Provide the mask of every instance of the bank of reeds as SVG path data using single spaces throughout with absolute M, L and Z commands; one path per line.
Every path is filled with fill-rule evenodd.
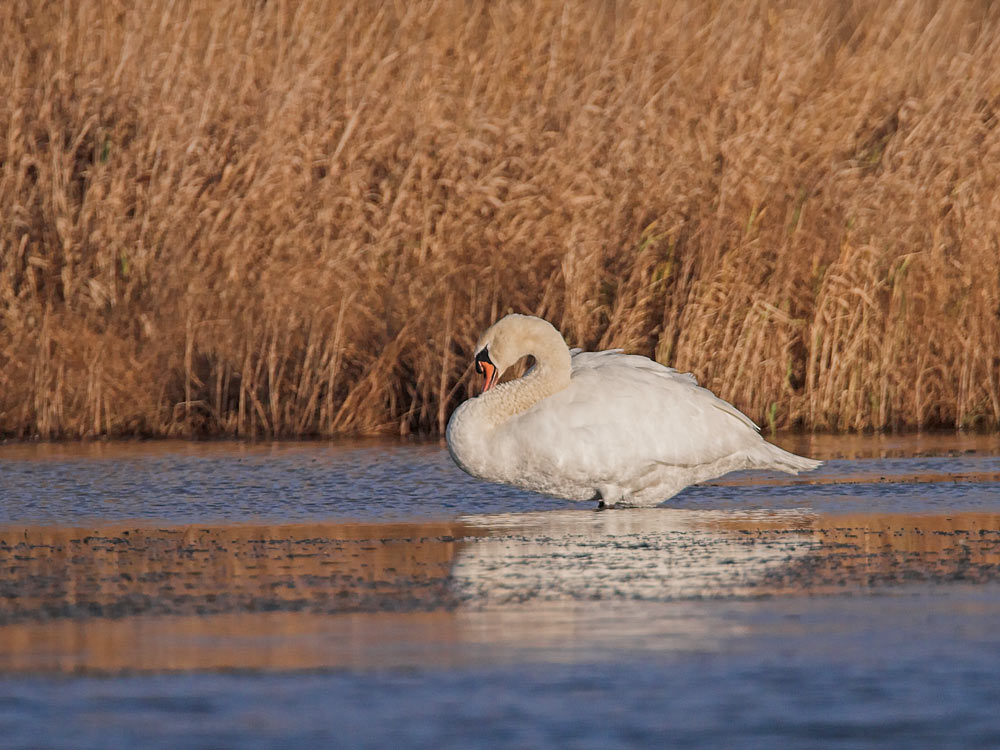
M 987 1 L 773 2 L 412 2 L 125 0 L 7 1 L 0 6 L 0 431 L 7 436 L 169 435 L 327 435 L 343 432 L 431 432 L 442 429 L 452 408 L 472 391 L 470 350 L 482 329 L 507 310 L 542 314 L 563 330 L 572 346 L 627 348 L 688 371 L 766 426 L 827 430 L 947 426 L 996 428 L 1000 415 L 1000 10 Z

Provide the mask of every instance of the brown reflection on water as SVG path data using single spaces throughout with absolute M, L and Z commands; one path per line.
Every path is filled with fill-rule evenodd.
M 202 616 L 167 616 L 145 615 L 116 619 L 62 620 L 0 627 L 0 672 L 85 672 L 114 673 L 145 671 L 300 670 L 326 668 L 371 668 L 397 666 L 403 659 L 447 665 L 457 638 L 454 613 L 442 610 L 432 612 L 352 613 L 327 615 L 305 612 L 231 613 Z
M 627 637 L 664 647 L 729 638 L 734 621 L 691 614 L 693 603 L 706 599 L 781 597 L 886 591 L 903 584 L 943 585 L 1000 581 L 1000 514 L 826 516 L 784 512 L 743 513 L 648 509 L 599 513 L 576 511 L 514 515 L 450 523 L 300 525 L 142 528 L 111 526 L 94 529 L 38 528 L 0 530 L 0 672 L 350 668 L 418 663 L 447 667 L 514 644 L 519 648 L 596 647 L 600 638 Z
M 116 617 L 145 613 L 202 614 L 223 612 L 293 610 L 323 612 L 365 609 L 407 609 L 437 607 L 446 596 L 447 579 L 456 550 L 456 538 L 470 533 L 458 523 L 424 524 L 306 524 L 265 526 L 193 526 L 154 528 L 111 526 L 96 528 L 33 528 L 0 530 L 0 623 L 57 618 Z
M 774 486 L 807 485 L 811 486 L 841 484 L 901 484 L 974 483 L 1000 482 L 1000 472 L 927 472 L 903 474 L 889 474 L 858 471 L 849 475 L 821 476 L 804 475 L 793 477 L 788 476 L 776 477 L 749 475 L 713 480 L 704 484 L 711 486 Z
M 947 515 L 880 514 L 858 514 L 816 517 L 801 529 L 795 529 L 780 521 L 770 523 L 763 521 L 748 529 L 746 524 L 723 519 L 716 522 L 719 529 L 746 536 L 755 536 L 761 540 L 772 540 L 807 531 L 813 543 L 809 553 L 767 572 L 760 581 L 760 588 L 767 593 L 826 593 L 844 588 L 862 589 L 919 582 L 932 583 L 962 582 L 979 583 L 1000 581 L 1000 514 L 962 513 Z
M 112 441 L 20 442 L 0 443 L 0 459 L 7 460 L 37 461 L 79 459 L 116 459 L 194 457 L 270 456 L 303 454 L 310 455 L 328 455 L 345 451 L 368 450 L 376 451 L 404 446 L 409 449 L 420 448 L 433 449 L 440 441 L 428 439 L 423 440 L 410 438 L 404 441 L 397 438 L 373 437 L 347 437 L 332 441 L 263 441 L 253 442 L 230 440 L 197 441 L 165 439 L 160 440 Z
M 1000 453 L 1000 433 L 981 434 L 969 432 L 925 432 L 898 434 L 887 433 L 869 434 L 810 434 L 780 433 L 772 440 L 783 448 L 825 460 L 836 459 L 848 459 L 929 456 L 952 456 L 975 453 L 993 455 Z

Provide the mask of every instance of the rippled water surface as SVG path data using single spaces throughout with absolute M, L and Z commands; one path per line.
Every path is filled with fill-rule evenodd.
M 4 747 L 522 747 L 998 747 L 1000 737 L 1000 438 L 978 436 L 791 438 L 782 445 L 828 461 L 820 470 L 801 477 L 767 474 L 734 475 L 688 490 L 660 508 L 605 511 L 480 482 L 460 473 L 438 443 L 157 443 L 0 446 L 0 744 Z

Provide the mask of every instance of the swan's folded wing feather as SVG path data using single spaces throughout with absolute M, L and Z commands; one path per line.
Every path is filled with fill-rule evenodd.
M 681 382 L 686 385 L 695 386 L 698 392 L 698 397 L 704 398 L 715 407 L 736 418 L 755 430 L 760 429 L 751 419 L 731 404 L 719 398 L 712 392 L 699 386 L 696 378 L 691 372 L 683 373 L 640 355 L 624 355 L 620 349 L 599 352 L 581 353 L 573 357 L 573 373 L 585 370 L 599 370 L 606 373 L 613 373 L 631 378 L 633 382 L 640 381 L 649 382 L 646 375 L 651 374 L 661 379 L 657 384 L 662 384 L 662 379 Z
M 692 466 L 718 460 L 761 440 L 754 424 L 745 414 L 698 385 L 693 375 L 680 373 L 644 357 L 610 352 L 580 353 L 573 357 L 573 374 L 570 386 L 511 419 L 511 433 L 519 436 L 522 451 L 533 453 L 539 462 L 553 467 L 584 466 L 595 478 L 620 476 L 625 467 L 636 468 L 658 464 Z

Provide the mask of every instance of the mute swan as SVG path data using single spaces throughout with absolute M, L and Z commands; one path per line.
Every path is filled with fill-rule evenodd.
M 741 469 L 774 469 L 794 474 L 816 468 L 821 462 L 792 454 L 765 441 L 750 418 L 697 383 L 695 378 L 638 355 L 627 355 L 618 350 L 595 352 L 570 351 L 559 332 L 544 319 L 512 313 L 494 324 L 477 343 L 475 359 L 476 371 L 485 377 L 483 393 L 462 403 L 451 416 L 446 431 L 448 450 L 458 466 L 473 476 L 572 500 L 597 500 L 600 508 L 618 506 L 651 506 L 668 499 L 690 485 Z M 507 368 L 529 353 L 537 362 L 522 378 L 497 385 L 500 376 Z

